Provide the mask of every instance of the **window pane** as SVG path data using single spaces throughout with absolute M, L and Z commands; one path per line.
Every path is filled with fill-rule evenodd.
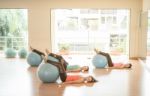
M 27 48 L 27 29 L 28 31 L 27 24 L 28 24 L 27 21 L 28 21 L 27 18 L 27 9 L 0 9 L 0 50 L 5 50 L 7 48 L 13 48 L 17 50 L 18 50 L 23 47 Z
M 128 54 L 129 43 L 128 39 L 129 27 L 129 10 L 122 10 L 124 9 L 116 10 L 108 10 L 88 9 L 56 9 L 55 12 L 55 21 L 57 25 L 55 27 L 55 44 L 57 47 L 52 49 L 59 49 L 58 51 L 61 49 L 68 49 L 72 54 L 75 53 L 82 53 L 86 54 L 89 53 L 93 53 L 93 49 L 96 47 L 101 49 L 102 51 L 106 51 L 115 54 Z M 61 46 L 65 47 L 67 48 L 61 48 L 63 47 Z

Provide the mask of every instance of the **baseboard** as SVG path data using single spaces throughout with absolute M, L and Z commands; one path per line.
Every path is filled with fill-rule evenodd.
M 138 57 L 131 57 L 128 59 L 137 60 L 140 58 Z
M 146 60 L 146 57 L 130 57 L 129 59 L 136 60 L 140 60 L 138 59 L 145 60 Z
M 146 60 L 146 57 L 139 57 L 139 59 L 144 60 Z

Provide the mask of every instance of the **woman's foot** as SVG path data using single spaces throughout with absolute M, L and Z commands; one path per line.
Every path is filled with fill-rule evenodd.
M 45 52 L 48 54 L 52 53 L 47 49 L 45 49 Z
M 47 59 L 45 55 L 44 57 L 42 54 L 41 58 L 42 57 L 45 63 L 47 63 Z
M 57 56 L 55 54 L 51 54 L 51 52 L 47 49 L 45 49 L 45 53 L 46 51 L 47 55 L 50 55 L 56 58 Z
M 94 51 L 98 54 L 100 52 L 99 49 L 95 48 L 94 47 Z
M 30 46 L 30 49 L 31 51 L 35 49 Z

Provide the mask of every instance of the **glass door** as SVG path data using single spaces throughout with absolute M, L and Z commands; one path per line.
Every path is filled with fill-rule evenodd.
M 53 51 L 56 52 L 63 54 L 92 54 L 94 53 L 93 49 L 96 48 L 100 49 L 100 50 L 108 52 L 115 55 L 128 54 L 129 44 L 129 38 L 128 40 L 129 34 L 129 23 L 130 11 L 125 9 L 102 9 L 104 10 L 98 9 L 53 9 L 52 15 L 54 20 L 50 23 L 54 25 L 53 36 L 54 42 L 52 42 L 53 46 Z
M 27 9 L 0 9 L 0 51 L 3 52 L 4 50 L 8 48 L 12 48 L 16 50 L 18 50 L 22 48 L 27 48 L 28 38 L 28 27 L 27 23 L 28 25 L 27 18 L 28 20 L 27 13 Z

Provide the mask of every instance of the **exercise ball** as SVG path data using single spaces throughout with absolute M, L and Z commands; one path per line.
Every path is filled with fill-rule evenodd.
M 27 54 L 27 50 L 24 48 L 23 48 L 19 50 L 18 54 L 20 58 L 26 58 Z
M 14 49 L 10 48 L 8 48 L 5 52 L 6 57 L 9 58 L 15 58 L 16 56 L 16 51 Z
M 44 83 L 51 83 L 56 82 L 57 78 L 58 80 L 59 75 L 59 71 L 57 67 L 51 64 L 47 63 L 46 64 L 42 64 L 38 67 L 37 74 L 40 80 Z
M 57 58 L 50 56 L 49 55 L 47 59 L 55 62 L 59 62 L 59 60 Z
M 34 52 L 30 52 L 32 53 L 29 53 L 27 57 L 27 61 L 30 66 L 39 66 L 37 65 L 41 64 L 42 60 L 43 60 L 41 56 L 38 54 Z
M 93 65 L 97 68 L 102 68 L 106 67 L 106 66 L 108 62 L 107 63 L 107 58 L 105 56 L 97 54 L 97 55 L 94 56 L 92 60 Z

